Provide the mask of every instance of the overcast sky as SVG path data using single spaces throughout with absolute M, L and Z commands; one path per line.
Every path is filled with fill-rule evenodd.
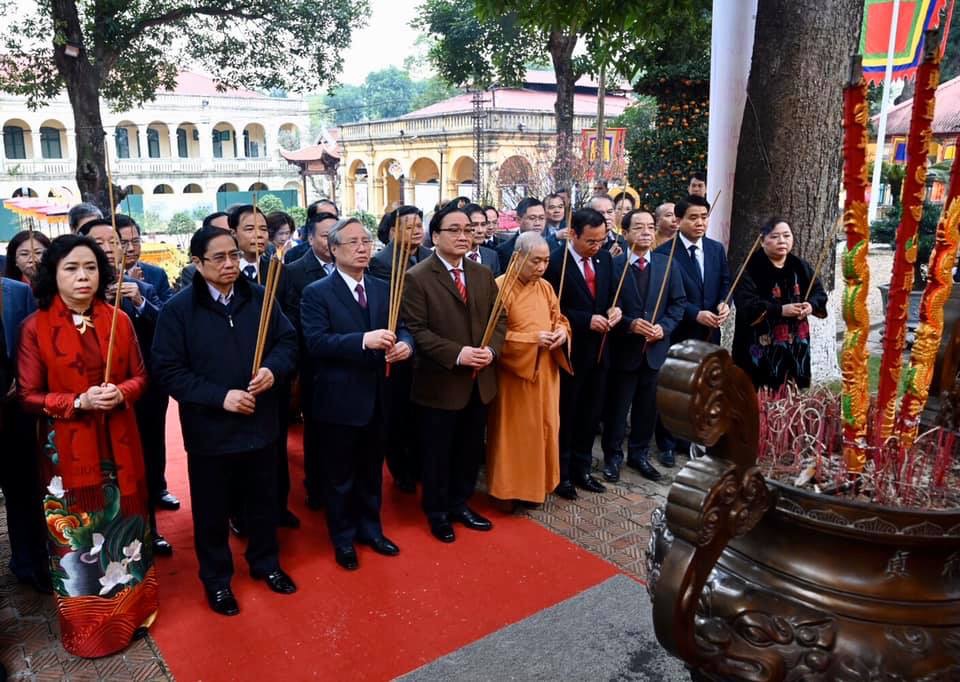
M 371 16 L 366 27 L 354 33 L 352 43 L 345 56 L 341 82 L 349 84 L 361 84 L 369 72 L 378 70 L 392 65 L 402 67 L 404 59 L 415 52 L 415 41 L 420 33 L 409 27 L 409 22 L 414 18 L 416 6 L 420 3 L 416 0 L 370 0 Z

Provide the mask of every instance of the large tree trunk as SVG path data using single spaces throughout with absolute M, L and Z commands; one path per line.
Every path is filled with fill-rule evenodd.
M 105 133 L 101 119 L 99 93 L 103 75 L 101 71 L 102 55 L 95 55 L 92 61 L 84 41 L 79 18 L 74 0 L 53 0 L 52 13 L 55 25 L 62 27 L 63 37 L 67 43 L 80 46 L 80 53 L 76 58 L 66 55 L 63 43 L 54 45 L 55 61 L 59 72 L 64 81 L 74 116 L 75 141 L 77 158 L 76 179 L 82 200 L 93 203 L 106 212 L 112 212 L 107 190 L 108 185 L 106 168 L 105 145 Z M 114 202 L 120 202 L 123 194 L 115 190 Z
M 827 4 L 817 0 L 763 0 L 759 3 L 747 99 L 738 148 L 731 226 L 730 255 L 731 268 L 736 272 L 754 241 L 761 225 L 771 215 L 780 215 L 792 226 L 795 239 L 794 252 L 815 265 L 826 243 L 836 244 L 842 161 L 842 89 L 849 72 L 849 57 L 856 52 L 864 0 L 836 0 Z M 814 378 L 827 379 L 837 376 L 834 314 L 825 323 L 812 321 L 811 337 L 825 342 L 824 348 L 813 348 L 814 373 L 819 360 L 831 365 Z M 820 273 L 827 290 L 834 288 L 834 254 L 831 249 Z M 833 312 L 836 301 L 827 307 Z
M 554 67 L 557 92 L 555 106 L 557 136 L 556 140 L 557 148 L 553 171 L 555 187 L 568 187 L 572 178 L 573 164 L 573 128 L 575 84 L 578 76 L 575 72 L 573 62 L 573 51 L 577 42 L 577 35 L 564 33 L 558 30 L 549 32 L 548 47 Z

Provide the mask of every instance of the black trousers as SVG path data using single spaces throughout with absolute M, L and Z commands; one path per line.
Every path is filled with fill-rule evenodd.
M 300 375 L 301 409 L 304 416 L 303 433 L 304 471 L 305 485 L 308 498 L 317 501 L 322 500 L 324 496 L 324 480 L 322 466 L 321 432 L 317 422 L 312 416 L 313 392 L 314 388 L 312 370 L 309 365 L 303 364 L 301 368 Z
M 664 426 L 658 415 L 656 422 L 655 434 L 657 447 L 660 452 L 670 450 L 684 452 L 688 450 L 690 445 L 689 441 L 676 437 Z
M 422 465 L 417 444 L 416 426 L 417 421 L 413 403 L 409 400 L 412 383 L 412 362 L 395 363 L 391 368 L 391 375 L 386 382 L 387 390 L 391 391 L 391 401 L 392 407 L 387 422 L 386 462 L 392 477 L 396 480 L 420 481 Z
M 188 453 L 188 468 L 194 528 L 195 549 L 200 566 L 199 577 L 207 589 L 216 590 L 228 587 L 233 573 L 232 555 L 228 543 L 228 506 L 232 481 L 237 484 L 244 503 L 248 542 L 245 554 L 252 575 L 261 576 L 279 568 L 278 547 L 276 532 L 276 450 L 272 447 L 238 454 L 214 455 Z
M 135 412 L 141 439 L 146 471 L 148 492 L 151 506 L 156 504 L 167 489 L 167 483 L 165 477 L 166 456 L 165 437 L 166 415 L 169 403 L 168 396 L 152 384 L 135 406 Z
M 656 410 L 656 384 L 659 371 L 652 369 L 644 363 L 640 369 L 633 371 L 611 370 L 608 380 L 609 385 L 604 415 L 604 428 L 602 443 L 605 463 L 619 465 L 623 459 L 623 443 L 626 433 L 626 423 L 629 410 L 630 418 L 630 431 L 628 445 L 628 460 L 634 460 L 646 457 L 650 441 L 654 434 L 655 426 L 658 420 Z
M 37 435 L 38 420 L 36 416 L 25 413 L 15 400 L 0 405 L 0 440 L 3 444 L 3 454 L 0 458 L 0 484 L 5 500 L 8 533 L 11 549 L 10 569 L 15 576 L 26 579 L 35 576 L 42 579 L 49 573 L 49 562 L 46 544 L 47 529 L 42 506 L 42 491 L 38 458 Z
M 292 387 L 290 381 L 283 381 L 277 385 L 278 399 L 278 424 L 279 430 L 277 446 L 276 496 L 278 519 L 281 514 L 287 511 L 290 488 L 290 481 L 287 444 L 290 418 L 290 404 Z
M 383 442 L 383 431 L 380 418 L 375 418 L 371 424 L 362 427 L 333 424 L 322 424 L 317 428 L 326 434 L 324 456 L 326 520 L 332 543 L 336 547 L 349 547 L 357 540 L 374 540 L 383 536 L 380 514 L 382 498 Z
M 560 409 L 560 481 L 571 481 L 573 476 L 581 477 L 590 473 L 592 466 L 592 449 L 602 413 L 607 373 L 607 369 L 591 363 L 584 367 L 574 367 L 574 375 L 561 372 Z
M 418 407 L 421 452 L 423 457 L 423 508 L 430 522 L 439 521 L 448 514 L 462 512 L 474 492 L 479 468 L 483 455 L 483 441 L 488 407 L 482 403 L 478 390 L 475 385 L 468 405 L 461 410 L 448 410 L 422 406 Z

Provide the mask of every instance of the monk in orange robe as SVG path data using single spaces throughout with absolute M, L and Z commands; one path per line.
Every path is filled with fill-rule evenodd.
M 549 263 L 549 249 L 546 241 L 536 232 L 526 232 L 518 238 L 516 247 L 527 260 L 512 291 L 506 294 L 508 324 L 505 342 L 497 360 L 498 392 L 490 411 L 488 421 L 487 474 L 489 493 L 498 499 L 519 501 L 529 506 L 543 503 L 547 495 L 559 485 L 559 402 L 561 369 L 572 372 L 568 359 L 570 328 L 568 320 L 561 314 L 558 300 L 551 286 L 541 278 Z M 503 287 L 504 275 L 496 281 Z

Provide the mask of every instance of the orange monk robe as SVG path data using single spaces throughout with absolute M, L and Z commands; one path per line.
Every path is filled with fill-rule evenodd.
M 541 503 L 559 483 L 559 416 L 560 370 L 571 371 L 567 356 L 571 331 L 568 320 L 561 314 L 557 297 L 549 283 L 540 279 L 525 285 L 518 283 L 507 303 L 508 317 L 505 342 L 497 360 L 498 392 L 490 410 L 488 422 L 487 477 L 490 494 L 495 497 Z M 568 336 L 567 346 L 551 351 L 538 345 L 538 332 L 564 328 Z M 502 276 L 496 281 L 502 286 Z

